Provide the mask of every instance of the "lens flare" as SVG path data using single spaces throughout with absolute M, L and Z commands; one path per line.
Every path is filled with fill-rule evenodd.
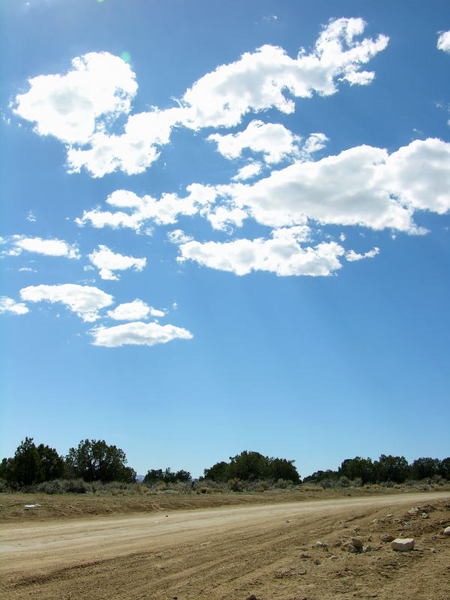
M 120 54 L 121 58 L 126 62 L 130 62 L 131 58 L 131 56 L 129 52 L 125 51 Z

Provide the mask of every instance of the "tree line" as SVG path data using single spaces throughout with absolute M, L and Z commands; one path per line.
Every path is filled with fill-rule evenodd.
M 332 482 L 344 477 L 351 481 L 360 480 L 361 484 L 367 484 L 385 482 L 403 483 L 408 480 L 419 480 L 440 477 L 450 481 L 450 457 L 440 460 L 435 458 L 425 457 L 419 458 L 409 464 L 405 457 L 382 454 L 379 459 L 374 461 L 370 458 L 357 457 L 343 461 L 338 470 L 320 470 L 305 478 L 303 482 L 320 483 L 325 481 Z
M 13 457 L 3 459 L 0 465 L 0 480 L 5 480 L 11 487 L 20 488 L 58 479 L 81 479 L 87 482 L 115 482 L 134 483 L 137 478 L 135 470 L 128 466 L 125 452 L 116 446 L 107 444 L 104 440 L 81 440 L 77 447 L 70 448 L 66 456 L 60 456 L 55 449 L 43 444 L 36 445 L 31 437 L 27 437 L 18 446 Z M 419 480 L 437 477 L 450 480 L 450 459 L 419 458 L 409 464 L 405 457 L 382 454 L 378 460 L 358 457 L 344 460 L 337 470 L 318 471 L 303 479 L 303 483 L 331 483 L 344 479 L 362 484 L 386 482 L 402 483 L 407 480 Z M 297 484 L 302 481 L 293 460 L 265 456 L 257 452 L 246 450 L 237 455 L 230 457 L 228 462 L 221 461 L 204 470 L 202 479 L 220 483 L 235 481 L 249 482 L 263 480 L 275 482 L 281 480 Z M 192 481 L 191 473 L 184 470 L 173 471 L 168 469 L 149 469 L 143 480 L 145 484 L 152 485 L 162 482 L 167 484 L 180 482 L 187 483 Z

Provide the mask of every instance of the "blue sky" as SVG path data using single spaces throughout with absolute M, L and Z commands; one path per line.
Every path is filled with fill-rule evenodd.
M 0 304 L 2 338 L 0 456 L 9 456 L 27 434 L 64 452 L 84 438 L 104 439 L 123 448 L 136 471 L 169 466 L 188 469 L 194 474 L 245 449 L 295 460 L 301 475 L 336 466 L 354 455 L 378 457 L 380 453 L 443 458 L 448 455 L 450 234 L 450 12 L 447 1 L 358 2 L 171 0 L 5 0 L 1 6 L 2 72 L 0 98 L 2 222 L 0 248 L 3 277 Z

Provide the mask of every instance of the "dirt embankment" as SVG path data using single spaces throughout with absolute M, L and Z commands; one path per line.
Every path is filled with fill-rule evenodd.
M 420 490 L 403 487 L 383 488 L 379 487 L 336 489 L 323 489 L 319 487 L 309 486 L 298 490 L 269 490 L 263 493 L 222 493 L 216 490 L 209 490 L 209 493 L 194 493 L 190 495 L 172 493 L 108 494 L 58 494 L 52 495 L 39 493 L 27 494 L 20 493 L 12 494 L 0 494 L 0 522 L 22 521 L 29 522 L 57 519 L 75 519 L 105 515 L 122 515 L 132 513 L 154 513 L 170 510 L 189 510 L 227 506 L 261 504 L 306 501 L 317 499 L 328 499 L 354 497 L 374 497 L 412 493 Z M 450 493 L 450 486 L 441 487 L 431 490 L 422 490 L 425 497 L 429 492 L 441 490 Z M 35 505 L 39 505 L 35 510 L 25 508 L 26 505 Z M 145 493 L 149 489 L 142 487 Z
M 3 524 L 1 532 L 0 576 L 4 583 L 0 588 L 4 600 L 75 600 L 172 600 L 256 600 L 349 600 L 353 598 L 376 598 L 380 600 L 448 600 L 450 537 L 443 535 L 443 529 L 450 524 L 450 494 L 412 494 L 366 498 L 346 498 L 304 502 L 217 508 L 194 511 L 172 511 L 165 513 L 56 521 Z M 412 537 L 416 540 L 415 551 L 400 553 L 392 551 L 385 535 Z M 361 541 L 361 551 L 355 551 L 355 537 Z

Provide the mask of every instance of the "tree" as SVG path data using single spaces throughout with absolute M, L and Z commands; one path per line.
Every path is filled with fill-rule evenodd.
M 418 480 L 428 478 L 430 478 L 439 473 L 440 461 L 436 459 L 426 457 L 422 457 L 415 460 L 412 464 L 410 468 L 411 477 Z
M 113 445 L 109 445 L 103 440 L 90 440 L 86 439 L 81 441 L 77 448 L 70 448 L 66 461 L 69 471 L 73 476 L 82 478 L 88 482 L 99 480 L 103 482 L 117 481 L 132 482 L 136 480 L 136 474 L 134 470 L 126 466 L 127 460 L 124 451 Z
M 28 485 L 43 481 L 43 475 L 40 456 L 32 438 L 26 437 L 24 441 L 17 448 L 14 456 L 12 468 L 12 474 L 13 480 L 21 486 Z
M 264 456 L 258 452 L 252 451 L 244 451 L 239 454 L 230 458 L 230 462 L 219 462 L 209 468 L 204 470 L 204 478 L 219 482 L 229 481 L 231 479 L 237 479 L 245 481 L 254 481 L 260 479 L 271 479 L 275 480 L 282 479 L 288 480 L 296 483 L 300 482 L 300 477 L 293 461 L 279 458 L 271 458 Z
M 363 484 L 376 482 L 376 472 L 374 464 L 370 458 L 365 459 L 358 457 L 351 459 L 347 459 L 343 461 L 339 469 L 339 475 L 346 477 L 350 480 L 361 479 Z
M 440 461 L 439 468 L 439 475 L 444 478 L 448 480 L 450 480 L 450 457 L 448 457 Z
M 211 467 L 204 470 L 204 479 L 210 479 L 217 482 L 225 482 L 230 479 L 229 470 L 229 465 L 226 461 L 222 461 L 215 464 Z
M 39 455 L 41 470 L 43 481 L 49 481 L 63 477 L 65 469 L 64 460 L 57 452 L 55 449 L 41 443 L 37 448 L 37 451 Z
M 401 457 L 382 454 L 374 464 L 378 482 L 379 481 L 390 481 L 398 483 L 401 483 L 405 481 L 409 473 L 409 466 L 405 457 Z
M 14 482 L 14 458 L 3 458 L 0 467 L 0 479 L 6 480 L 10 483 Z
M 171 483 L 182 482 L 186 482 L 191 481 L 192 478 L 190 473 L 184 470 L 180 470 L 173 473 L 170 468 L 166 468 L 164 471 L 161 469 L 153 469 L 149 470 L 145 476 L 143 481 L 147 484 L 151 484 L 160 482 Z
M 300 483 L 300 477 L 298 472 L 296 468 L 293 463 L 296 461 L 291 460 L 276 458 L 270 458 L 269 461 L 269 477 L 274 480 L 282 479 L 287 481 L 291 481 L 294 483 Z
M 259 453 L 252 451 L 243 451 L 240 454 L 230 458 L 229 473 L 229 478 L 236 478 L 247 481 L 248 480 L 253 480 L 262 479 L 269 476 L 268 459 Z
M 303 483 L 307 483 L 309 482 L 314 483 L 318 483 L 324 480 L 337 480 L 339 476 L 338 472 L 329 469 L 325 471 L 319 470 L 308 476 L 303 479 Z

